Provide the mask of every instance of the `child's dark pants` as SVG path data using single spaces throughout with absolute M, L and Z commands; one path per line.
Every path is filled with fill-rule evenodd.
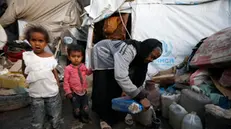
M 74 93 L 72 94 L 73 96 L 71 100 L 72 105 L 74 110 L 74 116 L 77 117 L 81 116 L 82 117 L 88 119 L 89 117 L 89 111 L 88 102 L 88 98 L 87 93 L 82 96 L 78 95 Z

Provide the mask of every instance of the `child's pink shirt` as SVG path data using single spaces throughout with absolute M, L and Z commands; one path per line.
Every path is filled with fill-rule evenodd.
M 88 86 L 86 78 L 86 76 L 91 74 L 92 72 L 92 71 L 87 69 L 85 65 L 83 63 L 79 64 L 81 65 L 75 66 L 71 64 L 65 67 L 64 78 L 64 83 L 63 87 L 66 95 L 74 92 L 75 93 L 82 96 L 83 95 L 86 93 Z M 81 77 L 79 76 L 82 76 L 82 84 L 81 81 Z M 80 69 L 80 74 L 79 72 Z

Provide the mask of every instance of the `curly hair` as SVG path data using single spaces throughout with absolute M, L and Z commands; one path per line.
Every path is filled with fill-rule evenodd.
M 41 26 L 29 26 L 26 30 L 24 34 L 25 35 L 25 39 L 29 41 L 31 38 L 32 33 L 37 32 L 43 34 L 46 42 L 49 43 L 50 41 L 50 39 L 49 34 L 47 30 Z

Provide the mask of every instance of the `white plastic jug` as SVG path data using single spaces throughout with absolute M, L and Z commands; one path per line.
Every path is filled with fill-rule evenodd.
M 165 93 L 161 95 L 161 106 L 162 116 L 165 118 L 169 118 L 169 106 L 174 102 L 178 103 L 176 102 L 178 102 L 180 98 L 180 94 L 173 94 Z
M 200 118 L 197 116 L 195 112 L 193 112 L 191 113 L 186 115 L 183 120 L 182 123 L 182 128 L 180 129 L 203 129 L 202 123 Z
M 183 107 L 179 105 L 174 102 L 174 103 L 169 106 L 169 123 L 173 128 L 174 129 L 181 129 L 181 127 L 182 121 L 186 114 L 188 114 L 188 113 Z

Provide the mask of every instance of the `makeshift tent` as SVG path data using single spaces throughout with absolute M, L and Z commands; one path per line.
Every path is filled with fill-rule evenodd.
M 59 37 L 61 32 L 62 31 L 69 28 L 79 26 L 81 25 L 81 20 L 80 16 L 82 12 L 82 11 L 79 5 L 76 1 L 77 0 L 32 0 L 34 1 L 28 0 L 8 0 L 7 3 L 8 3 L 8 7 L 6 11 L 2 17 L 0 19 L 0 24 L 4 27 L 14 22 L 19 19 L 27 22 L 33 24 L 39 24 L 43 26 L 48 29 L 51 33 L 53 38 Z
M 77 0 L 79 4 L 80 4 L 82 9 L 90 4 L 90 0 Z
M 1 25 L 0 26 L 0 49 L 1 51 L 3 47 L 7 41 L 7 37 L 5 32 Z
M 132 27 L 131 36 L 133 39 L 142 40 L 149 38 L 155 38 L 163 42 L 163 52 L 162 56 L 149 65 L 149 73 L 151 74 L 157 71 L 164 70 L 176 65 L 182 62 L 185 56 L 189 55 L 192 51 L 192 49 L 201 39 L 209 36 L 214 33 L 231 25 L 231 20 L 230 22 L 231 14 L 231 0 L 217 0 L 219 1 L 211 0 L 157 0 L 135 0 L 131 2 L 130 1 L 126 2 L 125 0 L 107 1 L 107 2 L 100 0 L 92 0 L 91 5 L 85 8 L 87 14 L 84 19 L 83 25 L 92 25 L 110 16 L 115 12 L 130 12 L 132 15 Z M 91 41 L 90 38 L 93 35 L 89 35 L 89 41 Z M 89 59 L 85 60 L 89 62 Z

